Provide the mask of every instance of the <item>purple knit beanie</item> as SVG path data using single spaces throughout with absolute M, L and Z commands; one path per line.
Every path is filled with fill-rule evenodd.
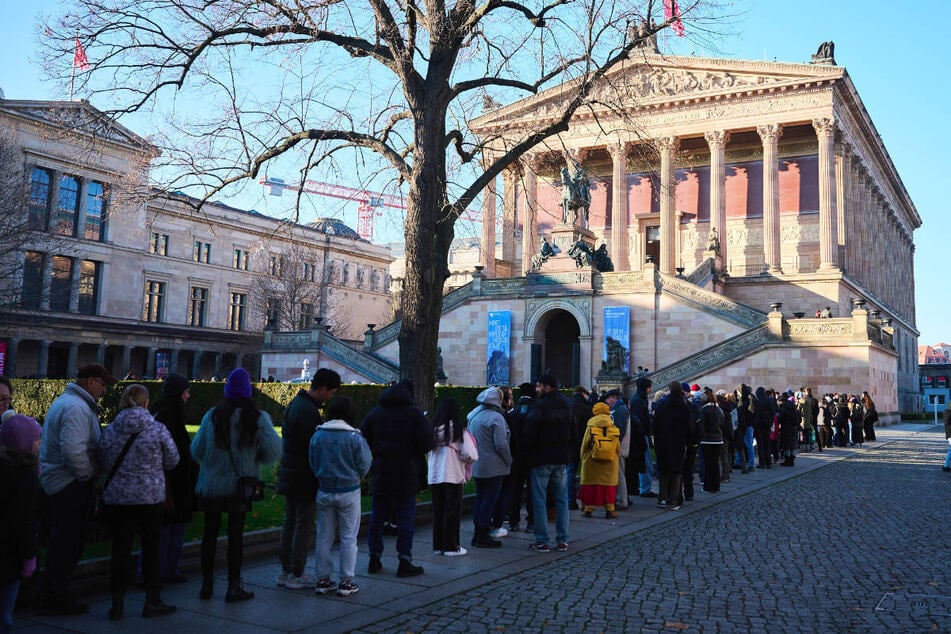
M 252 388 L 249 374 L 244 368 L 235 368 L 229 375 L 226 381 L 224 395 L 226 399 L 244 399 L 251 398 L 252 394 Z
M 32 417 L 18 414 L 7 418 L 0 429 L 0 445 L 27 453 L 32 453 L 34 443 L 42 436 L 42 429 Z

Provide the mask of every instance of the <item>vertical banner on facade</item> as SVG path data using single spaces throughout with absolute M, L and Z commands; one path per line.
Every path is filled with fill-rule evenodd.
M 163 379 L 169 374 L 169 354 L 166 352 L 156 352 L 156 379 Z
M 7 346 L 6 342 L 0 342 L 0 376 L 3 376 L 5 372 L 5 365 Z
M 489 311 L 488 316 L 487 347 L 487 364 L 486 385 L 508 385 L 510 378 L 509 368 L 511 328 L 511 311 Z
M 617 367 L 619 362 L 625 374 L 630 374 L 630 306 L 604 307 L 604 339 L 603 358 L 609 369 Z

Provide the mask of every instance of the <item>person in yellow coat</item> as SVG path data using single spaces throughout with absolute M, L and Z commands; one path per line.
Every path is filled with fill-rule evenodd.
M 596 403 L 593 407 L 593 415 L 588 421 L 582 442 L 580 455 L 581 463 L 579 497 L 584 506 L 583 517 L 591 517 L 594 509 L 601 506 L 605 507 L 605 517 L 610 520 L 618 517 L 615 507 L 618 477 L 618 463 L 620 455 L 620 431 L 614 424 L 610 415 L 610 407 L 605 403 Z

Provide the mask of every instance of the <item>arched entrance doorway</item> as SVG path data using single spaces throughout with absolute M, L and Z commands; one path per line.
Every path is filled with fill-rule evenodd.
M 533 379 L 546 370 L 554 373 L 562 386 L 570 386 L 580 384 L 581 378 L 580 327 L 574 316 L 566 310 L 557 309 L 549 312 L 538 324 L 536 342 L 533 346 L 532 373 Z

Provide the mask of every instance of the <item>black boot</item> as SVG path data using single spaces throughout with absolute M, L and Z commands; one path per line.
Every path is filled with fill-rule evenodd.
M 214 576 L 212 575 L 204 575 L 203 580 L 199 594 L 199 598 L 202 600 L 210 600 L 213 594 Z
M 249 600 L 254 598 L 254 593 L 246 590 L 243 587 L 240 580 L 229 581 L 229 586 L 225 598 L 225 603 L 234 603 Z
M 423 574 L 424 570 L 423 567 L 414 565 L 411 561 L 404 559 L 400 559 L 397 572 L 397 576 L 402 578 L 416 576 Z
M 142 617 L 147 618 L 168 615 L 173 613 L 177 610 L 175 606 L 165 604 L 158 593 L 155 593 L 147 597 L 146 603 L 143 608 Z
M 112 599 L 112 605 L 108 613 L 109 620 L 116 621 L 123 619 L 124 613 L 124 599 L 123 595 L 114 595 Z
M 368 572 L 372 574 L 380 572 L 382 569 L 382 563 L 380 557 L 371 553 L 368 566 Z
M 477 529 L 473 539 L 472 546 L 480 548 L 498 548 L 502 546 L 502 542 L 494 539 L 489 535 L 489 530 L 485 528 L 483 529 Z

